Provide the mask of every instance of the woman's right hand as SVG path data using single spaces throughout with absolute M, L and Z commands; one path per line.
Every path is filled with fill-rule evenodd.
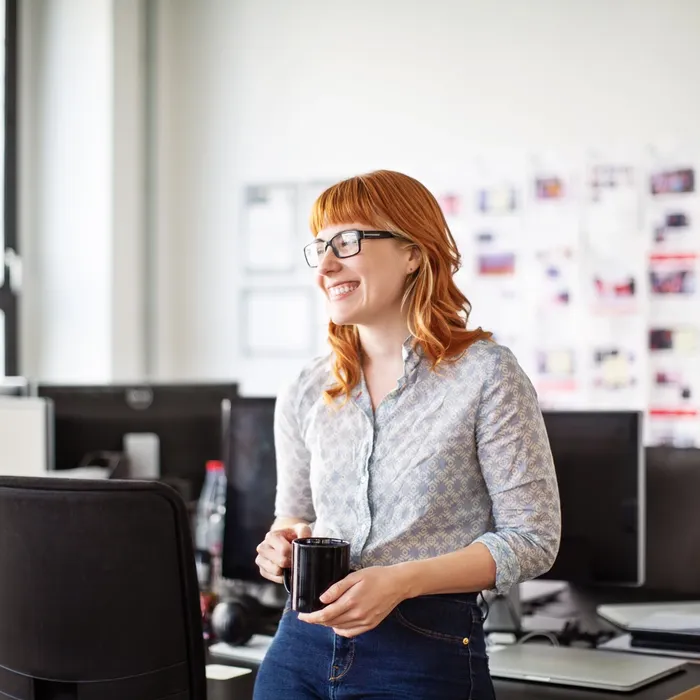
M 288 528 L 274 529 L 268 532 L 263 542 L 258 545 L 257 549 L 258 555 L 255 561 L 263 577 L 276 583 L 284 583 L 283 569 L 291 567 L 292 541 L 298 538 L 311 537 L 311 529 L 307 523 L 299 523 Z

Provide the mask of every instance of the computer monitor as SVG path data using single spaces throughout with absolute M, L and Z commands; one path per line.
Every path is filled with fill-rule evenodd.
M 642 585 L 645 574 L 645 467 L 642 440 L 642 413 L 626 411 L 594 412 L 566 412 L 546 411 L 543 415 L 552 451 L 559 487 L 562 516 L 562 533 L 560 549 L 553 567 L 543 578 L 566 581 L 578 585 Z
M 698 526 L 698 512 L 700 504 L 700 449 L 660 446 L 646 448 L 647 493 L 646 576 L 644 588 L 648 591 L 670 596 L 689 596 L 696 598 L 700 596 L 700 530 Z
M 274 398 L 239 398 L 232 402 L 226 443 L 225 460 L 227 483 L 227 496 L 222 563 L 223 578 L 258 583 L 263 581 L 255 564 L 257 546 L 264 538 L 274 520 L 274 507 L 277 477 L 274 438 Z
M 103 452 L 124 453 L 126 444 L 141 445 L 144 452 L 154 452 L 159 463 L 158 474 L 164 478 L 178 478 L 190 483 L 188 498 L 197 499 L 204 479 L 206 460 L 223 459 L 223 431 L 227 406 L 237 395 L 237 384 L 215 383 L 187 384 L 118 384 L 95 386 L 63 386 L 40 384 L 37 388 L 38 395 L 52 400 L 54 407 L 55 469 L 70 469 L 79 466 L 88 454 Z

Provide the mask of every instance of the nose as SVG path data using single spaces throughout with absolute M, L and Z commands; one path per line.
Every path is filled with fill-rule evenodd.
M 334 272 L 340 269 L 341 265 L 340 261 L 335 255 L 331 247 L 329 245 L 323 255 L 319 258 L 318 273 L 320 275 L 326 275 L 330 272 Z

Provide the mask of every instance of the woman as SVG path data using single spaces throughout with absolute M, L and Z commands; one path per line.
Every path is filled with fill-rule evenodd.
M 277 403 L 275 423 L 278 483 L 275 523 L 258 550 L 257 564 L 265 578 L 282 583 L 282 568 L 290 566 L 291 540 L 311 533 L 350 540 L 352 573 L 323 594 L 324 610 L 309 615 L 286 611 L 256 679 L 255 699 L 360 698 L 492 700 L 494 693 L 488 669 L 481 613 L 475 596 L 486 588 L 506 593 L 511 586 L 546 572 L 554 562 L 560 538 L 560 513 L 557 484 L 546 431 L 533 388 L 511 352 L 480 329 L 467 331 L 469 303 L 452 280 L 460 257 L 436 199 L 418 181 L 396 172 L 379 171 L 338 183 L 323 193 L 314 205 L 310 224 L 316 239 L 303 250 L 329 306 L 331 356 L 311 362 Z

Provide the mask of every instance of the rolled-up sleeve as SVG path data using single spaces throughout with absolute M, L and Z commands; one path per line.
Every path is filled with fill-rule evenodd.
M 274 429 L 277 470 L 277 485 L 275 507 L 275 518 L 284 517 L 299 518 L 311 523 L 316 519 L 314 510 L 310 480 L 310 453 L 304 441 L 299 420 L 299 402 L 300 380 L 297 380 L 285 391 L 279 395 L 275 407 Z
M 548 437 L 534 388 L 511 351 L 501 346 L 494 346 L 490 359 L 492 364 L 487 371 L 476 419 L 477 454 L 484 479 L 491 498 L 495 528 L 476 539 L 488 548 L 496 564 L 496 592 L 505 593 L 515 584 L 535 578 L 551 568 L 558 552 L 561 532 L 561 518 L 558 486 Z

